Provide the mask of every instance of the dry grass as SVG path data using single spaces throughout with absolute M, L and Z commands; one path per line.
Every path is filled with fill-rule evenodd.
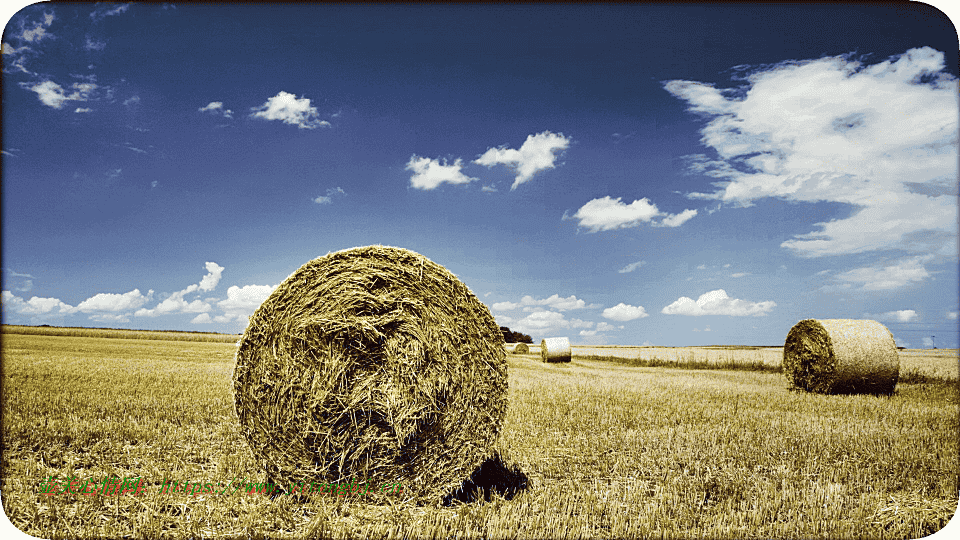
M 128 329 L 40 326 L 8 325 L 3 324 L 1 333 L 8 334 L 34 335 L 68 337 L 86 337 L 147 340 L 198 341 L 205 342 L 236 343 L 239 337 L 235 334 L 225 334 L 202 332 L 195 332 L 152 330 L 134 330 Z
M 319 481 L 338 484 L 359 477 L 376 484 L 391 482 L 411 486 L 403 495 L 418 502 L 435 503 L 457 486 L 490 454 L 506 411 L 507 378 L 503 337 L 488 309 L 450 271 L 420 255 L 400 248 L 373 246 L 341 251 L 310 261 L 287 278 L 255 312 L 237 350 L 235 379 L 236 407 L 243 434 L 271 480 L 288 483 Z
M 809 319 L 798 322 L 789 332 L 784 345 L 783 366 L 786 375 L 796 387 L 813 392 L 826 394 L 843 393 L 864 393 L 889 394 L 893 392 L 899 376 L 899 356 L 893 336 L 885 326 L 873 320 L 830 319 L 819 320 Z

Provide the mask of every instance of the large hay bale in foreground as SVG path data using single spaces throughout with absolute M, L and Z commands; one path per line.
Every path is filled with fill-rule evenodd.
M 437 501 L 461 484 L 491 452 L 507 408 L 507 368 L 502 333 L 486 306 L 448 270 L 418 254 L 401 248 L 370 246 L 336 252 L 308 262 L 286 279 L 254 313 L 237 349 L 234 379 L 236 408 L 244 437 L 271 480 L 285 484 L 300 482 L 370 482 L 370 486 L 402 482 L 404 498 L 426 503 Z
M 512 353 L 517 354 L 527 354 L 530 352 L 529 347 L 526 343 L 519 343 L 514 346 Z
M 893 336 L 885 326 L 872 320 L 828 319 L 824 320 L 809 319 L 798 322 L 788 333 L 784 346 L 783 371 L 795 386 L 813 392 L 829 394 L 838 393 L 863 393 L 888 394 L 893 392 L 899 376 L 899 356 Z
M 571 362 L 571 347 L 568 337 L 555 337 L 553 338 L 546 338 L 541 341 L 541 357 L 544 362 Z

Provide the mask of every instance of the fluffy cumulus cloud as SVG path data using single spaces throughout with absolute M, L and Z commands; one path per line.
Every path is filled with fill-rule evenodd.
M 850 270 L 839 274 L 835 277 L 837 281 L 842 283 L 841 288 L 848 288 L 857 284 L 861 290 L 887 290 L 900 288 L 916 282 L 921 282 L 930 275 L 922 264 L 933 257 L 927 256 L 906 258 L 890 265 L 882 266 L 863 267 Z
M 546 169 L 554 168 L 558 153 L 569 147 L 570 139 L 562 135 L 545 131 L 535 135 L 530 135 L 519 149 L 506 148 L 505 145 L 498 148 L 490 148 L 473 163 L 489 167 L 500 164 L 513 168 L 517 173 L 511 190 L 528 181 L 537 173 Z
M 655 226 L 677 227 L 697 215 L 697 210 L 689 209 L 677 214 L 670 214 L 662 212 L 647 198 L 636 200 L 629 204 L 623 203 L 620 197 L 615 198 L 605 197 L 591 200 L 585 204 L 572 216 L 564 215 L 564 219 L 574 219 L 579 220 L 579 226 L 585 228 L 592 234 L 601 231 L 635 227 L 643 223 L 650 223 Z M 658 217 L 663 218 L 659 221 L 653 221 Z
M 415 173 L 410 177 L 411 186 L 418 189 L 427 190 L 435 189 L 445 182 L 452 184 L 465 184 L 478 179 L 464 175 L 461 171 L 463 166 L 462 159 L 456 159 L 453 164 L 448 165 L 446 159 L 432 159 L 425 157 L 419 157 L 414 153 L 406 165 L 406 169 Z
M 499 302 L 493 304 L 493 309 L 499 311 L 507 311 L 520 308 L 524 308 L 528 311 L 539 311 L 538 306 L 544 306 L 561 311 L 580 309 L 588 307 L 593 307 L 587 305 L 584 300 L 578 298 L 574 295 L 567 297 L 560 297 L 557 293 L 547 298 L 538 299 L 526 294 L 519 302 Z
M 313 129 L 324 126 L 331 126 L 329 122 L 320 120 L 318 110 L 311 104 L 311 100 L 307 98 L 298 98 L 293 94 L 281 90 L 277 95 L 270 98 L 261 106 L 252 108 L 251 117 L 269 120 L 279 120 L 287 124 L 296 126 L 302 129 Z
M 689 104 L 689 110 L 708 117 L 700 140 L 718 154 L 716 160 L 694 155 L 692 169 L 718 179 L 716 192 L 689 194 L 695 198 L 713 199 L 745 207 L 764 197 L 811 203 L 825 201 L 845 203 L 855 208 L 849 217 L 812 225 L 819 230 L 799 233 L 781 245 L 801 256 L 810 257 L 893 249 L 949 255 L 954 251 L 957 232 L 958 114 L 957 79 L 944 71 L 944 54 L 924 46 L 867 67 L 847 56 L 785 62 L 753 72 L 746 77 L 747 87 L 734 90 L 719 89 L 700 82 L 676 80 L 665 83 L 666 90 Z
M 12 315 L 25 315 L 33 317 L 39 317 L 49 315 L 63 315 L 75 312 L 76 308 L 64 303 L 56 298 L 43 298 L 35 296 L 27 300 L 15 295 L 10 291 L 4 290 L 2 293 L 2 301 L 4 316 L 4 320 L 9 320 Z
M 177 313 L 202 313 L 211 311 L 212 307 L 209 302 L 198 299 L 190 301 L 186 300 L 186 295 L 197 293 L 201 291 L 206 292 L 213 291 L 221 279 L 224 268 L 214 262 L 205 262 L 207 273 L 198 284 L 193 284 L 182 290 L 171 294 L 154 307 L 149 309 L 143 308 L 137 310 L 133 315 L 144 317 L 152 317 Z
M 605 318 L 623 322 L 646 317 L 649 315 L 642 306 L 633 306 L 621 302 L 617 305 L 603 310 L 602 315 Z
M 111 293 L 99 293 L 81 302 L 75 309 L 80 312 L 87 313 L 105 312 L 112 313 L 129 311 L 139 308 L 151 299 L 153 294 L 151 289 L 147 295 L 143 295 L 137 288 L 129 292 L 121 294 Z
M 512 330 L 518 331 L 529 334 L 546 334 L 555 331 L 570 329 L 585 328 L 591 328 L 595 323 L 575 318 L 569 319 L 561 312 L 541 309 L 530 313 L 520 319 L 510 320 L 510 326 Z M 505 318 L 498 318 L 503 322 Z
M 915 310 L 899 310 L 876 314 L 864 314 L 864 318 L 888 322 L 899 322 L 903 323 L 910 322 L 915 322 L 919 320 L 919 316 Z
M 232 118 L 233 111 L 225 108 L 222 102 L 214 101 L 205 106 L 198 109 L 198 111 L 222 116 L 226 118 Z
M 227 292 L 227 299 L 217 302 L 218 307 L 223 310 L 224 314 L 213 318 L 213 322 L 245 321 L 274 290 L 277 286 L 261 285 L 247 285 L 242 287 L 230 286 Z
M 753 302 L 739 299 L 730 298 L 722 288 L 702 294 L 696 301 L 687 297 L 682 297 L 662 309 L 662 313 L 672 315 L 702 316 L 707 315 L 748 316 L 762 316 L 767 314 L 777 305 L 772 301 Z

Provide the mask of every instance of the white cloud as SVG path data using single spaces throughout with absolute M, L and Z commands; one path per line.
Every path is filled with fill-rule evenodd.
M 945 317 L 949 320 L 957 320 L 958 318 L 958 312 L 947 312 Z
M 193 284 L 182 290 L 173 293 L 152 309 L 142 308 L 136 311 L 133 315 L 151 317 L 176 313 L 204 313 L 212 310 L 210 303 L 197 299 L 188 302 L 184 297 L 189 294 L 201 291 L 210 291 L 214 289 L 221 279 L 224 268 L 214 262 L 205 262 L 207 273 L 198 284 Z
M 88 313 L 101 311 L 106 312 L 121 312 L 136 309 L 149 301 L 153 293 L 152 289 L 145 297 L 137 288 L 129 292 L 121 294 L 113 293 L 99 293 L 89 298 L 78 304 L 74 311 Z
M 104 7 L 100 7 L 90 13 L 90 17 L 94 22 L 98 22 L 109 16 L 113 16 L 121 14 L 127 11 L 131 3 L 126 3 L 112 8 Z
M 617 271 L 620 273 L 627 273 L 632 272 L 636 270 L 643 265 L 646 264 L 645 261 L 640 260 L 629 264 L 623 268 Z
M 202 291 L 210 291 L 214 289 L 220 281 L 224 267 L 221 266 L 214 262 L 206 262 L 205 267 L 209 273 L 200 280 L 199 289 Z
M 760 316 L 765 315 L 777 305 L 773 301 L 753 302 L 730 298 L 722 288 L 702 294 L 696 301 L 684 296 L 661 310 L 663 314 L 695 316 L 712 315 L 743 316 Z
M 505 145 L 498 148 L 490 148 L 473 163 L 489 167 L 499 164 L 506 165 L 514 169 L 517 173 L 515 180 L 511 187 L 511 191 L 521 184 L 530 180 L 537 172 L 554 167 L 557 156 L 556 152 L 564 150 L 569 146 L 571 140 L 562 135 L 545 131 L 535 135 L 529 135 L 519 150 L 506 148 Z
M 74 112 L 77 113 L 87 113 L 92 112 L 92 109 L 90 108 L 76 108 Z
M 612 331 L 618 329 L 623 329 L 624 327 L 623 325 L 619 326 L 616 326 L 606 322 L 601 322 L 596 324 L 596 331 Z
M 492 307 L 494 310 L 501 311 L 507 311 L 516 309 L 522 306 L 520 303 L 506 302 L 498 302 L 493 304 Z
M 20 83 L 20 86 L 35 92 L 42 103 L 57 109 L 61 109 L 65 101 L 86 101 L 97 87 L 97 85 L 92 83 L 74 83 L 72 87 L 74 91 L 71 94 L 67 95 L 63 87 L 53 81 L 47 80 L 35 84 L 31 83 Z
M 958 111 L 957 80 L 944 71 L 944 54 L 925 46 L 868 67 L 843 56 L 796 62 L 792 61 L 758 70 L 748 77 L 749 89 L 722 90 L 694 81 L 668 81 L 665 90 L 689 103 L 690 110 L 712 117 L 701 131 L 703 143 L 716 151 L 719 159 L 711 161 L 702 155 L 690 168 L 720 180 L 714 193 L 690 193 L 690 197 L 714 199 L 743 206 L 765 197 L 804 202 L 836 201 L 855 207 L 851 217 L 814 224 L 819 230 L 802 234 L 780 244 L 802 256 L 809 257 L 892 249 L 949 254 L 955 246 L 957 231 L 956 199 Z
M 46 38 L 52 37 L 52 35 L 47 33 L 46 29 L 50 27 L 55 18 L 55 14 L 48 11 L 44 13 L 43 21 L 35 22 L 32 28 L 28 29 L 23 25 L 21 34 L 18 36 L 21 40 L 29 42 L 38 42 Z
M 198 109 L 199 112 L 208 112 L 216 115 L 220 115 L 226 118 L 232 118 L 233 110 L 225 109 L 222 102 L 216 101 L 215 102 L 211 102 L 207 105 Z
M 892 311 L 879 314 L 864 314 L 864 317 L 868 319 L 872 319 L 880 321 L 899 322 L 915 322 L 919 320 L 919 316 L 915 310 L 899 310 L 897 311 Z
M 642 223 L 649 222 L 655 226 L 662 226 L 677 227 L 697 214 L 697 210 L 687 210 L 675 215 L 662 212 L 647 198 L 636 200 L 629 204 L 622 203 L 620 197 L 614 199 L 609 196 L 592 200 L 583 205 L 574 215 L 569 217 L 565 215 L 563 219 L 579 219 L 579 227 L 585 227 L 591 233 L 607 230 L 613 230 L 638 226 Z M 660 216 L 667 216 L 658 223 L 652 220 Z
M 277 286 L 259 285 L 247 285 L 243 287 L 233 286 L 229 287 L 226 300 L 219 301 L 217 305 L 225 312 L 225 315 L 213 319 L 218 322 L 226 322 L 232 320 L 236 320 L 241 321 L 250 316 L 274 290 Z
M 732 273 L 730 277 L 735 278 L 746 277 L 744 276 L 750 275 L 750 273 L 744 272 L 737 272 L 739 273 Z
M 213 321 L 209 314 L 205 312 L 200 314 L 193 318 L 190 322 L 193 324 L 199 324 L 212 323 Z
M 845 283 L 847 287 L 853 284 L 859 284 L 862 290 L 885 290 L 894 289 L 906 286 L 914 282 L 921 282 L 930 275 L 925 268 L 923 262 L 930 259 L 929 256 L 907 258 L 888 266 L 863 267 L 850 270 L 837 275 L 836 279 Z
M 513 320 L 506 317 L 499 317 L 498 320 L 504 324 L 509 322 L 511 328 L 517 331 L 529 334 L 542 334 L 556 332 L 563 330 L 581 328 L 590 328 L 594 326 L 594 322 L 577 319 L 567 319 L 564 314 L 557 311 L 546 310 L 540 309 L 529 314 L 521 319 Z
M 418 189 L 429 190 L 435 189 L 444 182 L 455 184 L 464 184 L 478 179 L 464 175 L 461 171 L 463 164 L 460 158 L 456 159 L 452 165 L 447 165 L 445 158 L 442 163 L 439 159 L 435 160 L 425 157 L 419 157 L 415 154 L 412 155 L 405 168 L 415 173 L 410 177 L 411 186 Z
M 642 306 L 633 306 L 621 302 L 617 305 L 603 310 L 602 315 L 605 318 L 622 322 L 647 317 L 649 315 Z
M 345 191 L 339 187 L 334 188 L 327 188 L 325 196 L 319 196 L 312 200 L 318 204 L 331 204 L 334 196 L 338 195 L 345 194 Z
M 329 122 L 319 120 L 318 110 L 310 104 L 310 99 L 304 97 L 298 99 L 295 95 L 281 90 L 277 95 L 268 99 L 263 105 L 250 109 L 254 112 L 249 116 L 269 120 L 280 120 L 289 125 L 295 125 L 302 129 L 312 129 L 323 126 L 331 126 Z
M 106 42 L 97 41 L 92 39 L 88 36 L 86 39 L 85 48 L 87 50 L 94 50 L 99 51 L 103 50 L 106 46 Z
M 3 310 L 18 314 L 35 316 L 39 316 L 51 314 L 67 314 L 75 312 L 75 308 L 63 302 L 56 298 L 43 298 L 35 296 L 26 301 L 5 289 L 2 293 Z

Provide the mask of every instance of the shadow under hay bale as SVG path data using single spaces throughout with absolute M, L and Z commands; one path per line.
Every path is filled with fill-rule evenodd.
M 308 262 L 286 279 L 254 313 L 237 349 L 234 379 L 235 402 L 242 432 L 258 462 L 272 481 L 288 485 L 304 482 L 343 483 L 355 478 L 372 483 L 400 482 L 404 487 L 404 498 L 419 503 L 436 504 L 489 455 L 499 433 L 507 408 L 507 363 L 502 333 L 486 306 L 452 273 L 423 256 L 401 248 L 371 246 L 340 251 Z
M 828 319 L 822 320 L 808 319 L 799 322 L 789 332 L 784 345 L 783 370 L 795 387 L 815 393 L 832 394 L 856 393 L 893 394 L 899 375 L 899 356 L 893 336 L 885 326 L 873 320 Z
M 461 486 L 444 497 L 443 506 L 450 506 L 456 501 L 467 503 L 476 502 L 482 498 L 485 502 L 489 502 L 493 494 L 500 494 L 505 500 L 510 500 L 522 491 L 528 489 L 529 485 L 528 477 L 516 466 L 508 468 L 498 453 L 482 463 Z
M 543 339 L 541 343 L 541 357 L 543 362 L 571 362 L 571 346 L 568 337 L 554 337 Z

